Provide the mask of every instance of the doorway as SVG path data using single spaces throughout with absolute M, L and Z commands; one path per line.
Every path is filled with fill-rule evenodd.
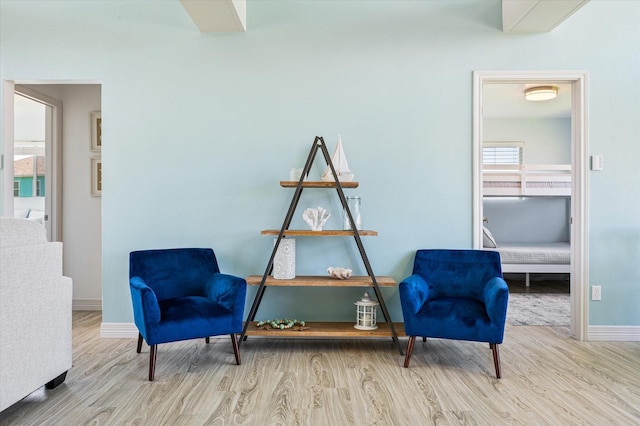
M 13 216 L 33 220 L 43 224 L 47 231 L 48 241 L 60 241 L 61 234 L 60 229 L 61 219 L 58 207 L 60 194 L 57 178 L 60 174 L 57 164 L 59 140 L 58 130 L 61 105 L 58 101 L 23 87 L 16 87 L 14 99 L 13 177 Z
M 570 150 L 571 170 L 571 190 L 569 222 L 570 246 L 570 277 L 571 332 L 578 340 L 586 340 L 588 321 L 588 307 L 587 290 L 588 286 L 587 229 L 587 187 L 586 183 L 587 157 L 587 136 L 586 131 L 587 111 L 586 106 L 587 72 L 555 71 L 529 71 L 525 72 L 509 71 L 476 71 L 474 75 L 473 138 L 473 165 L 474 169 L 473 196 L 474 213 L 473 218 L 473 243 L 475 248 L 483 248 L 483 174 L 482 159 L 484 130 L 483 125 L 484 92 L 483 88 L 488 85 L 501 84 L 538 84 L 549 83 L 568 85 L 571 90 L 571 146 Z
M 44 187 L 46 201 L 50 201 L 48 221 L 52 232 L 51 240 L 64 242 L 63 272 L 73 279 L 73 310 L 102 310 L 102 278 L 101 195 L 93 191 L 95 181 L 92 166 L 96 163 L 101 164 L 102 145 L 96 151 L 92 130 L 93 116 L 101 111 L 101 83 L 94 81 L 60 82 L 34 81 L 17 82 L 4 80 L 3 85 L 3 140 L 2 153 L 5 165 L 0 174 L 0 185 L 2 192 L 1 215 L 14 217 L 14 170 L 13 166 L 14 150 L 15 98 L 22 96 L 49 106 L 46 125 L 51 135 L 51 143 L 45 140 L 45 157 L 50 165 L 51 178 L 46 177 Z M 64 118 L 62 109 L 64 104 Z

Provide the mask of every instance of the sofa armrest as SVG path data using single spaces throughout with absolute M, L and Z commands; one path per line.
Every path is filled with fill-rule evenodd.
M 130 280 L 130 288 L 132 299 L 134 317 L 134 321 L 141 334 L 146 338 L 147 334 L 147 325 L 151 326 L 160 322 L 161 318 L 161 314 L 159 304 L 156 296 L 154 292 L 145 282 L 141 277 L 132 277 Z
M 423 305 L 429 297 L 429 288 L 426 280 L 421 275 L 413 274 L 402 281 L 399 285 L 399 290 L 403 313 L 404 312 L 410 313 L 412 315 L 418 312 L 418 311 Z
M 62 243 L 56 242 L 32 245 L 5 247 L 0 250 L 0 373 L 2 378 L 0 388 L 0 411 L 32 392 L 71 368 L 72 364 L 72 279 L 62 275 Z
M 487 311 L 487 313 L 492 322 L 502 324 L 506 321 L 506 315 L 509 295 L 508 286 L 504 279 L 499 277 L 493 277 L 485 284 L 483 293 L 484 301 Z
M 246 295 L 246 280 L 236 276 L 220 273 L 213 273 L 206 282 L 205 292 L 208 298 L 214 301 L 219 305 L 232 312 L 239 313 L 241 317 L 243 315 Z

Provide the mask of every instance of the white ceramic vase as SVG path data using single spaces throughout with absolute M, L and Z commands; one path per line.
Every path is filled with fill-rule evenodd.
M 273 269 L 273 279 L 295 279 L 295 239 L 289 238 L 283 238 L 280 242 L 274 258 Z M 274 246 L 277 241 L 277 239 L 274 239 Z

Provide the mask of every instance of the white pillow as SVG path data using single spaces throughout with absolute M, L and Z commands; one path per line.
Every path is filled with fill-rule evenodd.
M 488 248 L 496 248 L 497 244 L 493 236 L 490 231 L 485 227 L 487 226 L 483 226 L 483 247 Z

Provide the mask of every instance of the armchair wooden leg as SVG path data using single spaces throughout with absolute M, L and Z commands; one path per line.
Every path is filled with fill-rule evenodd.
M 233 349 L 237 365 L 241 365 L 241 361 L 239 351 L 239 346 L 237 338 L 235 333 L 231 333 L 230 336 L 232 341 Z
M 206 337 L 205 340 L 206 344 L 209 344 L 210 342 L 210 337 Z
M 414 347 L 416 336 L 410 336 L 409 339 L 405 358 L 404 365 L 405 368 L 408 368 L 413 349 Z
M 141 351 L 143 339 L 142 335 L 139 333 L 137 345 L 137 353 L 141 353 Z
M 490 344 L 493 353 L 494 363 L 497 378 L 500 379 L 501 377 L 500 361 L 498 344 Z
M 153 381 L 154 379 L 156 362 L 157 354 L 157 345 L 154 345 L 150 346 L 150 354 L 149 375 L 149 381 Z
M 425 337 L 423 337 L 423 342 L 426 342 L 427 338 Z

